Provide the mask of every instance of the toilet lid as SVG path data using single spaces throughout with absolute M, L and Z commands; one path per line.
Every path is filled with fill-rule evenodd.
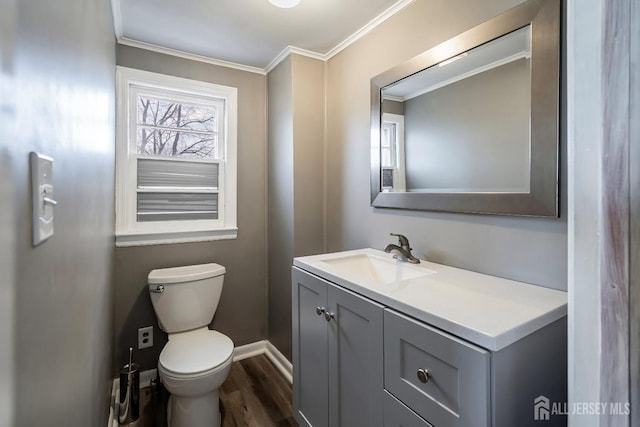
M 159 364 L 165 369 L 174 373 L 183 375 L 194 374 L 207 371 L 213 369 L 227 361 L 233 354 L 234 345 L 230 338 L 216 331 L 212 331 L 205 328 L 199 330 L 176 334 L 172 334 L 169 338 L 169 342 L 165 346 L 161 352 L 159 359 Z

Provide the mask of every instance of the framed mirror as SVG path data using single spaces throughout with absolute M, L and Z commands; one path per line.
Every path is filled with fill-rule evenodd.
M 474 213 L 558 217 L 558 193 L 560 21 L 560 0 L 530 0 L 371 79 L 371 205 L 375 207 Z

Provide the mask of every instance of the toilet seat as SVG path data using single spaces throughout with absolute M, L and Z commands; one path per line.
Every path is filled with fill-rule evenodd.
M 234 345 L 230 338 L 216 331 L 212 331 L 205 327 L 197 330 L 169 335 L 169 341 L 164 347 L 160 354 L 158 366 L 160 371 L 165 375 L 175 378 L 190 378 L 206 376 L 225 369 L 230 363 L 233 356 Z

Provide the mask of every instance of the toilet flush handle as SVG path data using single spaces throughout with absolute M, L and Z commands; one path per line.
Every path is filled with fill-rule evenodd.
M 155 293 L 163 293 L 164 291 L 164 285 L 159 285 L 155 288 L 157 289 L 150 289 L 150 292 Z

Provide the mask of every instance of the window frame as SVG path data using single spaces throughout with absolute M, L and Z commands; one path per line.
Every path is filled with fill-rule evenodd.
M 205 241 L 237 238 L 237 88 L 134 69 L 125 67 L 116 66 L 116 88 L 117 92 L 116 141 L 116 246 L 120 247 Z M 225 103 L 224 115 L 217 118 L 223 121 L 218 137 L 219 150 L 224 154 L 222 159 L 175 158 L 160 156 L 138 156 L 136 149 L 136 123 L 131 119 L 136 116 L 137 94 L 146 90 L 179 101 L 194 102 L 201 100 L 223 99 Z M 219 163 L 218 191 L 218 220 L 156 221 L 137 221 L 137 158 L 173 161 Z M 171 98 L 170 93 L 176 94 L 176 98 Z
M 383 113 L 381 120 L 381 133 L 385 123 L 389 123 L 394 125 L 393 129 L 395 130 L 393 145 L 390 149 L 395 158 L 395 165 L 390 166 L 381 166 L 381 175 L 383 169 L 389 169 L 393 171 L 393 188 L 385 188 L 384 191 L 406 192 L 406 169 L 405 146 L 405 136 L 404 115 L 389 113 Z M 381 154 L 381 165 L 382 165 L 382 152 Z M 381 180 L 382 183 L 382 175 Z

